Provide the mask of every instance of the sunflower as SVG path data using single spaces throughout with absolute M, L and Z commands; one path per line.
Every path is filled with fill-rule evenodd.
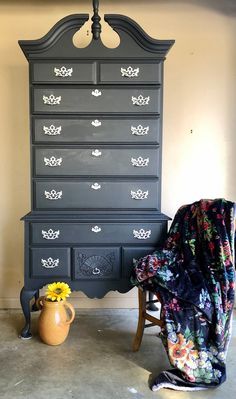
M 53 283 L 48 285 L 47 288 L 46 295 L 46 299 L 50 301 L 58 301 L 65 300 L 67 296 L 68 298 L 71 291 L 71 290 L 68 284 L 61 282 L 55 282 Z

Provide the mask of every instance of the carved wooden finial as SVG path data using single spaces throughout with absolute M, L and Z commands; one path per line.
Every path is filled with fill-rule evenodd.
M 99 0 L 93 0 L 93 9 L 94 13 L 92 19 L 91 17 L 92 21 L 93 21 L 91 30 L 93 35 L 93 40 L 94 38 L 96 40 L 100 38 L 101 28 L 100 19 L 101 21 L 101 19 L 98 13 L 99 5 Z

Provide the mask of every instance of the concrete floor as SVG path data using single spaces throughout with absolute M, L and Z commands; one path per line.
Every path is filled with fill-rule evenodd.
M 234 317 L 233 336 L 231 340 L 227 361 L 228 380 L 220 387 L 214 390 L 200 391 L 191 393 L 187 392 L 179 392 L 163 389 L 156 393 L 151 391 L 148 386 L 148 380 L 170 366 L 160 340 L 154 335 L 158 332 L 158 327 L 147 329 L 139 352 L 133 354 L 131 348 L 137 321 L 137 310 L 100 310 L 85 310 L 77 312 L 76 318 L 70 329 L 70 333 L 67 339 L 62 345 L 53 347 L 42 343 L 37 335 L 37 312 L 32 314 L 32 331 L 34 335 L 32 339 L 27 341 L 20 340 L 17 335 L 24 321 L 20 310 L 0 311 L 1 340 L 0 353 L 0 398 L 9 399 L 21 398 L 28 399 L 41 399 L 45 398 L 56 399 L 70 399 L 74 398 L 85 399 L 147 399 L 156 397 L 166 399 L 186 399 L 190 398 L 205 399 L 220 399 L 224 398 L 231 399 L 235 397 L 236 391 L 235 381 L 236 361 L 236 321 Z

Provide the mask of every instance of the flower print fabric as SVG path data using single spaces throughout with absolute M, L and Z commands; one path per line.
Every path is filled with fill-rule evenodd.
M 161 338 L 167 352 L 172 369 L 162 372 L 153 383 L 152 389 L 169 388 L 180 390 L 196 390 L 219 386 L 226 378 L 225 360 L 230 336 L 233 306 L 234 302 L 235 264 L 234 252 L 235 248 L 235 203 L 221 199 L 215 200 L 201 200 L 189 205 L 185 205 L 178 210 L 170 229 L 164 247 L 145 257 L 135 262 L 134 268 L 131 278 L 133 284 L 153 292 L 158 292 L 162 302 L 161 316 L 164 323 L 161 333 Z

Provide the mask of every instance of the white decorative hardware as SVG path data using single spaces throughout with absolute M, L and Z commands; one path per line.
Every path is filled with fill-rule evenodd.
M 49 191 L 51 192 L 45 190 L 44 194 L 45 194 L 46 199 L 53 200 L 57 200 L 62 198 L 62 191 L 58 191 L 57 193 L 57 191 L 53 189 L 54 190 Z
M 142 136 L 143 135 L 147 135 L 149 130 L 149 126 L 144 127 L 141 125 L 136 126 L 138 127 L 131 126 L 131 129 L 132 135 Z
M 41 259 L 41 263 L 42 267 L 49 268 L 54 268 L 59 266 L 59 259 L 54 259 L 50 257 L 47 259 Z
M 91 185 L 91 187 L 92 189 L 97 190 L 101 189 L 101 185 L 97 183 L 95 183 Z
M 57 127 L 53 124 L 48 127 L 47 126 L 43 126 L 44 134 L 47 135 L 53 136 L 58 135 L 62 134 L 61 133 L 62 126 L 59 126 Z
M 96 157 L 98 157 L 102 155 L 102 152 L 100 150 L 96 149 L 92 151 L 92 155 Z
M 144 97 L 141 95 L 140 95 L 137 97 L 132 96 L 132 101 L 133 105 L 142 106 L 149 104 L 150 98 L 150 96 Z
M 101 228 L 97 226 L 95 226 L 91 228 L 92 231 L 96 233 L 97 233 L 101 232 Z
M 149 238 L 150 238 L 151 234 L 151 230 L 144 231 L 146 230 L 143 229 L 139 229 L 141 230 L 133 230 L 133 232 L 134 238 L 141 239 L 141 240 L 145 240 Z
M 94 275 L 97 275 L 101 273 L 101 270 L 99 268 L 95 267 L 92 272 Z
M 101 96 L 102 92 L 100 90 L 96 89 L 92 91 L 92 95 L 96 97 Z
M 61 96 L 59 96 L 57 97 L 52 94 L 49 96 L 47 96 L 43 95 L 43 100 L 44 104 L 53 105 L 59 105 L 61 101 Z
M 100 121 L 96 119 L 97 120 L 92 121 L 91 123 L 94 127 L 98 127 L 101 126 L 101 122 Z
M 144 167 L 148 166 L 149 162 L 149 158 L 144 159 L 144 158 L 140 156 L 141 157 L 135 158 L 131 158 L 131 160 L 132 166 L 139 167 Z
M 130 66 L 127 68 L 126 69 L 121 67 L 121 71 L 122 77 L 126 77 L 130 78 L 134 77 L 138 77 L 139 73 L 139 68 L 133 68 Z
M 143 191 L 140 189 L 136 191 L 132 191 L 131 189 L 131 195 L 132 199 L 139 200 L 143 200 L 148 198 L 148 193 L 149 195 L 148 189 L 147 191 Z
M 67 76 L 71 77 L 73 72 L 73 68 L 71 67 L 72 68 L 67 68 L 64 66 L 60 67 L 62 68 L 56 68 L 55 66 L 54 71 L 54 73 L 56 77 L 69 77 Z
M 60 230 L 55 231 L 52 229 L 50 229 L 47 231 L 42 230 L 41 232 L 44 239 L 50 240 L 54 240 L 58 238 L 59 238 L 60 232 Z
M 62 162 L 62 158 L 57 158 L 53 156 L 52 156 L 49 158 L 44 157 L 44 162 L 46 167 L 47 166 L 54 167 L 61 166 Z

